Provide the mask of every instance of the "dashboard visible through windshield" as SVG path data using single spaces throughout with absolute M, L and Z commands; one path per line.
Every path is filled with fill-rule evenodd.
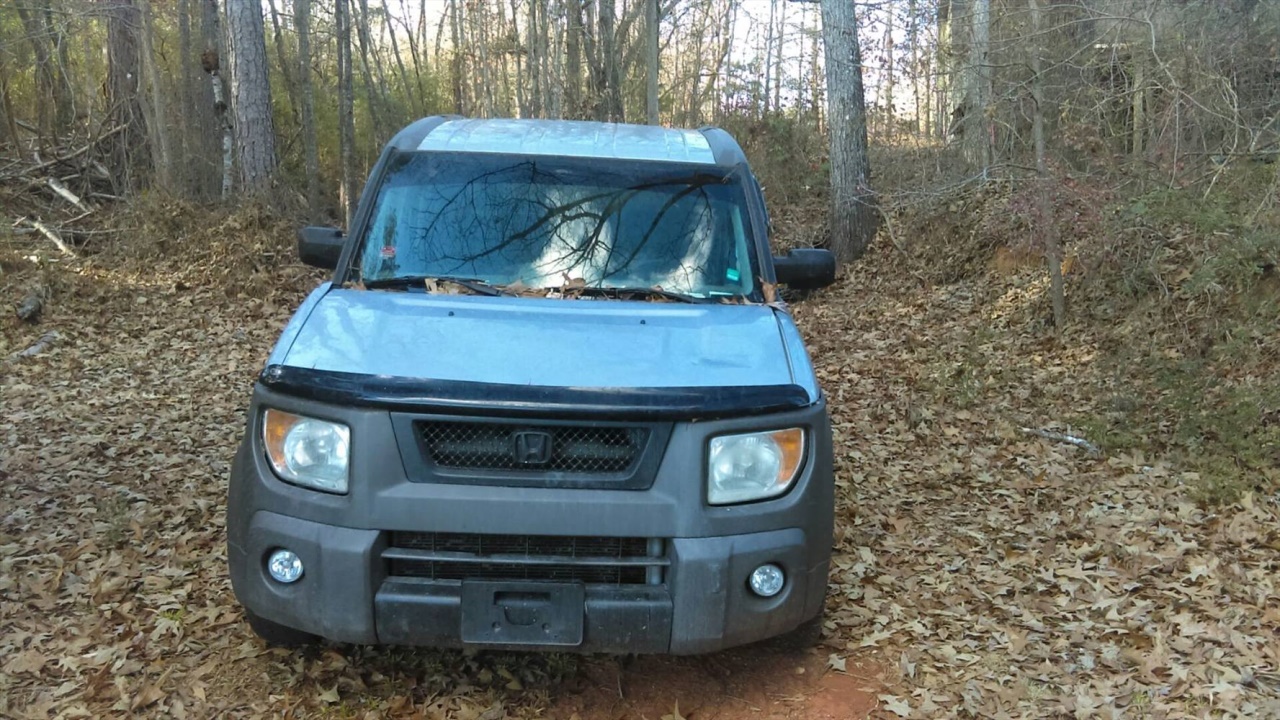
M 493 287 L 556 288 L 570 287 L 652 289 L 699 298 L 752 296 L 757 272 L 747 203 L 740 173 L 715 166 L 655 162 L 470 153 L 416 152 L 393 156 L 380 184 L 371 217 L 357 257 L 359 279 L 368 285 L 388 285 L 401 278 L 452 278 Z

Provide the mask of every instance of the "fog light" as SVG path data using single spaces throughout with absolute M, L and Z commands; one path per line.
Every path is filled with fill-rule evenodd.
M 293 583 L 302 577 L 304 569 L 300 558 L 293 552 L 283 549 L 278 549 L 269 556 L 267 564 L 268 572 L 273 579 L 281 583 Z
M 776 596 L 782 589 L 785 582 L 785 576 L 781 568 L 773 564 L 764 564 L 755 569 L 749 579 L 749 587 L 755 594 L 766 598 Z

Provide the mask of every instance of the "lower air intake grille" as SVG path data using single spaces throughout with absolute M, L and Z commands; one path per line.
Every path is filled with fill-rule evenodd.
M 662 543 L 644 538 L 628 538 L 438 533 L 393 532 L 383 558 L 389 561 L 390 576 L 426 578 L 436 580 L 462 580 L 477 579 L 575 581 L 591 584 L 659 584 L 667 561 L 662 555 Z

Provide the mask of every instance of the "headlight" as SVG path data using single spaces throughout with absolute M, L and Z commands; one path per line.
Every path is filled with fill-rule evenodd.
M 746 502 L 774 497 L 785 493 L 796 479 L 803 460 L 805 448 L 805 433 L 800 427 L 777 431 L 715 437 L 710 442 L 708 477 L 708 503 L 718 505 Z
M 277 475 L 283 480 L 326 492 L 345 494 L 348 489 L 348 467 L 350 440 L 350 431 L 346 425 L 297 415 L 268 408 L 263 414 L 263 439 L 269 461 Z

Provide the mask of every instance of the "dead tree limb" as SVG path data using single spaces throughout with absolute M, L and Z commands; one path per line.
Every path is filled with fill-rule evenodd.
M 66 187 L 60 180 L 51 177 L 46 179 L 46 184 L 56 193 L 71 203 L 77 208 L 85 213 L 91 212 L 91 209 L 84 203 L 82 199 Z
M 1086 439 L 1066 434 L 1048 430 L 1022 427 L 1021 431 L 1027 434 L 1033 435 L 1050 440 L 1070 444 L 1085 450 L 1096 457 L 1102 454 L 1100 449 Z
M 10 363 L 15 363 L 24 358 L 32 357 L 44 351 L 50 345 L 59 339 L 59 334 L 55 331 L 50 331 L 45 333 L 31 346 L 26 349 L 11 355 L 6 361 Z
M 65 243 L 59 234 L 39 221 L 23 217 L 20 221 L 37 230 L 52 242 L 64 254 L 75 259 L 76 254 L 69 245 Z

